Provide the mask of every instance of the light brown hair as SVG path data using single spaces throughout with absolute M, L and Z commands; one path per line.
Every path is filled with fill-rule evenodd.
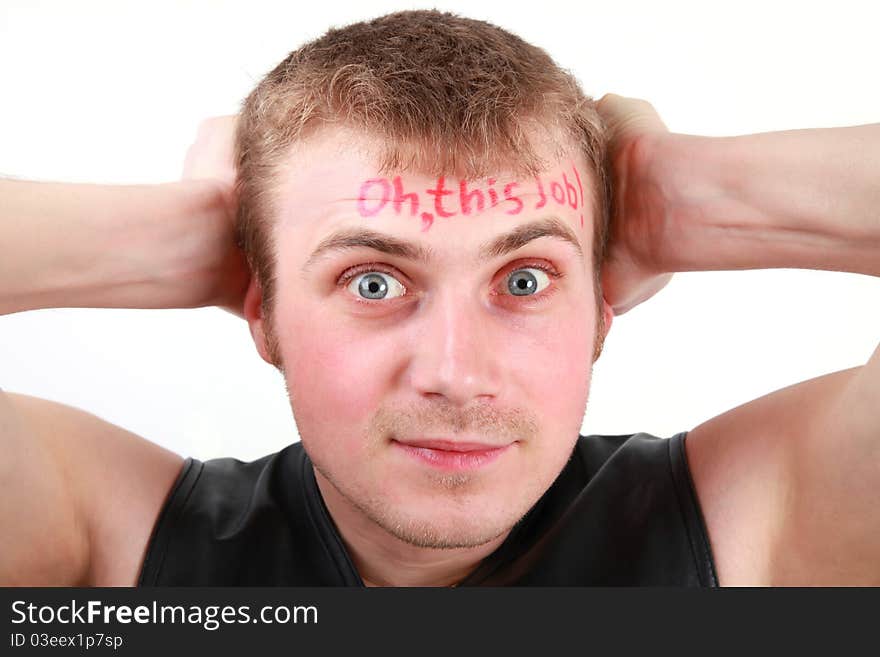
M 579 151 L 587 162 L 594 222 L 593 253 L 599 332 L 604 337 L 600 268 L 607 240 L 610 198 L 605 129 L 592 98 L 585 95 L 572 75 L 555 64 L 543 50 L 490 23 L 431 10 L 399 12 L 333 30 L 293 51 L 260 82 L 244 101 L 236 138 L 237 189 L 239 201 L 238 228 L 240 241 L 262 289 L 264 315 L 270 319 L 275 289 L 272 220 L 276 213 L 278 171 L 293 143 L 306 138 L 322 126 L 344 126 L 381 139 L 380 170 L 454 176 L 472 179 L 503 170 L 534 176 L 550 164 L 538 154 L 549 152 L 557 158 Z

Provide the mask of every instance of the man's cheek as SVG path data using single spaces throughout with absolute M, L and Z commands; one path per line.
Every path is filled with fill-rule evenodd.
M 292 391 L 308 408 L 323 423 L 340 423 L 365 424 L 382 401 L 384 376 L 393 357 L 393 352 L 387 340 L 366 340 L 353 335 L 343 335 L 333 332 L 326 332 L 322 339 L 300 344 L 296 371 L 289 372 L 290 384 L 296 388 Z
M 542 415 L 552 421 L 568 418 L 573 413 L 582 411 L 582 405 L 589 386 L 592 337 L 579 326 L 565 327 L 564 322 L 562 328 L 536 338 L 519 358 L 524 367 L 524 374 L 532 383 L 531 388 L 534 406 L 541 409 Z

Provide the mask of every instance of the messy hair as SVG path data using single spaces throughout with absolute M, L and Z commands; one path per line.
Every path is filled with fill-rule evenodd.
M 583 155 L 593 180 L 590 189 L 594 221 L 593 254 L 598 317 L 602 318 L 599 270 L 606 246 L 610 207 L 605 131 L 592 99 L 583 93 L 573 75 L 557 66 L 545 51 L 490 23 L 432 10 L 399 12 L 332 30 L 295 50 L 261 80 L 244 102 L 236 137 L 237 188 L 239 204 L 237 223 L 241 244 L 262 289 L 264 313 L 271 314 L 275 289 L 272 221 L 276 213 L 278 172 L 293 144 L 328 126 L 352 128 L 382 143 L 378 156 L 381 172 L 406 171 L 473 179 L 502 170 L 533 176 L 551 164 L 541 154 L 559 158 L 572 153 Z

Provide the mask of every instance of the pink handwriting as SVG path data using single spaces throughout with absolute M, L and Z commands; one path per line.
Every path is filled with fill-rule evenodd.
M 359 214 L 364 217 L 376 216 L 390 205 L 396 215 L 418 216 L 422 222 L 422 231 L 429 231 L 435 219 L 477 215 L 489 209 L 504 206 L 506 214 L 517 215 L 526 209 L 526 203 L 521 196 L 515 193 L 518 187 L 526 193 L 533 190 L 537 200 L 532 209 L 540 209 L 551 203 L 576 210 L 584 208 L 584 193 L 581 179 L 576 167 L 572 163 L 573 183 L 567 172 L 562 172 L 560 177 L 536 177 L 529 183 L 516 181 L 507 183 L 499 192 L 494 178 L 489 178 L 484 181 L 472 181 L 460 180 L 457 186 L 449 187 L 445 178 L 440 176 L 432 187 L 422 190 L 406 190 L 401 177 L 368 179 L 361 184 L 357 204 Z M 583 227 L 584 220 L 581 212 L 580 222 Z M 421 196 L 420 192 L 427 195 L 427 199 Z

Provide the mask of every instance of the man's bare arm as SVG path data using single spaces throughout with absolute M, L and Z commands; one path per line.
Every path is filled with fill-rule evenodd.
M 839 128 L 793 130 L 722 138 L 672 134 L 660 136 L 640 157 L 647 158 L 663 180 L 665 208 L 663 249 L 654 251 L 657 267 L 669 271 L 695 271 L 782 268 L 822 269 L 880 276 L 880 123 Z
M 692 430 L 687 445 L 723 583 L 830 584 L 880 584 L 880 505 L 876 504 L 880 478 L 880 348 L 865 365 L 792 386 L 727 413 Z M 723 138 L 670 135 L 655 137 L 654 145 L 633 156 L 648 158 L 665 196 L 662 248 L 653 250 L 653 268 L 665 272 L 785 267 L 845 271 L 880 277 L 880 124 L 844 128 L 788 131 Z
M 192 181 L 154 185 L 120 186 L 0 180 L 0 246 L 0 314 L 47 307 L 157 308 L 179 308 L 237 304 L 247 282 L 246 267 L 234 243 L 230 197 L 224 185 L 210 181 Z
M 199 181 L 147 186 L 111 186 L 1 181 L 0 186 L 0 314 L 49 307 L 116 307 L 137 308 L 192 307 L 223 303 L 235 309 L 246 284 L 246 268 L 234 244 L 227 194 L 221 184 Z M 0 506 L 0 584 L 64 584 L 133 585 L 152 526 L 183 460 L 179 456 L 83 411 L 40 399 L 0 392 L 0 484 L 4 493 Z
M 34 397 L 0 392 L 0 484 L 4 493 L 0 502 L 0 585 L 23 585 L 32 586 L 85 585 L 108 586 L 135 584 L 151 529 L 182 464 L 181 457 L 84 411 Z

